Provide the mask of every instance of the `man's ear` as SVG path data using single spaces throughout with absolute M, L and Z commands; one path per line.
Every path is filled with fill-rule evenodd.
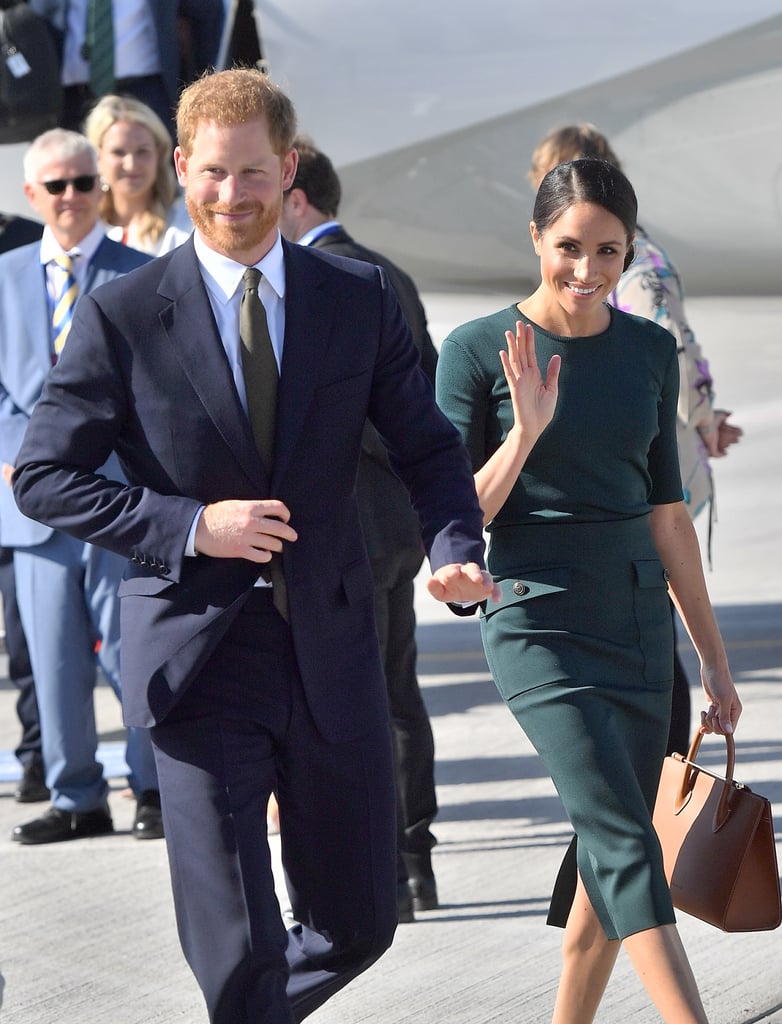
M 295 215 L 300 215 L 307 202 L 306 193 L 301 189 L 297 187 L 289 190 L 286 195 L 286 202 Z
M 184 154 L 180 146 L 176 146 L 173 155 L 174 165 L 178 183 L 183 189 L 186 185 L 187 158 Z
M 298 151 L 292 148 L 287 152 L 282 161 L 282 191 L 288 191 L 291 187 L 295 178 L 298 162 Z

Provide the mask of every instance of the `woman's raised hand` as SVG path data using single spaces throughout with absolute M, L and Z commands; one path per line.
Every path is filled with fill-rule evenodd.
M 534 329 L 519 320 L 516 325 L 516 332 L 506 331 L 507 351 L 500 351 L 500 357 L 508 384 L 513 408 L 515 425 L 531 438 L 537 439 L 553 417 L 558 395 L 558 381 L 562 357 L 555 355 L 551 356 L 544 381 L 538 366 L 535 348 Z

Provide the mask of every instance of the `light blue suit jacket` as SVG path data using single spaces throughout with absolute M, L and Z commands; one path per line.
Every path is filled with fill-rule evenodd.
M 52 366 L 51 334 L 44 267 L 40 263 L 40 241 L 0 255 L 0 461 L 14 466 L 31 414 Z M 26 517 L 19 512 L 10 487 L 0 480 L 0 545 L 11 547 L 26 547 L 43 543 L 54 532 L 51 528 Z M 83 293 L 147 263 L 151 257 L 105 238 L 90 261 Z M 123 479 L 116 458 L 112 455 L 113 465 L 104 467 L 106 474 L 115 479 Z

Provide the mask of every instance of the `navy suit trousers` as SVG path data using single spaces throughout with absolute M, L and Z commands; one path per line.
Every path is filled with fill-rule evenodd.
M 269 590 L 255 590 L 212 657 L 171 714 L 151 731 L 157 762 L 179 933 L 185 954 L 205 996 L 212 1024 L 285 1024 L 302 1019 L 380 956 L 391 943 L 396 923 L 395 817 L 392 754 L 387 721 L 378 720 L 361 739 L 344 743 L 327 743 L 316 730 L 304 697 L 288 627 L 273 607 Z M 295 925 L 286 932 L 277 901 L 266 829 L 266 806 L 271 791 L 277 792 L 280 808 L 282 857 Z

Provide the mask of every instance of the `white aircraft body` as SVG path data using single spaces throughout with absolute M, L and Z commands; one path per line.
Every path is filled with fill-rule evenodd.
M 519 288 L 537 275 L 527 229 L 534 196 L 526 176 L 533 147 L 550 128 L 590 120 L 609 137 L 639 195 L 641 223 L 668 249 L 691 293 L 779 293 L 782 282 L 782 16 L 778 0 L 661 0 L 648 4 L 597 0 L 581 5 L 519 0 L 254 0 L 255 21 L 267 69 L 296 102 L 300 125 L 336 162 L 345 193 L 339 216 L 359 240 L 391 256 L 424 286 Z M 22 194 L 21 145 L 0 147 L 0 210 L 30 214 Z M 227 0 L 230 23 L 239 0 Z
M 526 177 L 533 146 L 553 127 L 590 120 L 609 137 L 638 193 L 641 223 L 669 250 L 691 292 L 779 292 L 782 281 L 782 13 L 776 0 L 662 0 L 647 4 L 594 0 L 588 4 L 554 4 L 533 0 L 255 0 L 255 18 L 268 71 L 295 99 L 301 126 L 334 161 L 344 184 L 341 218 L 359 240 L 390 255 L 422 283 L 483 287 L 532 279 L 536 268 L 527 230 L 534 196 Z

